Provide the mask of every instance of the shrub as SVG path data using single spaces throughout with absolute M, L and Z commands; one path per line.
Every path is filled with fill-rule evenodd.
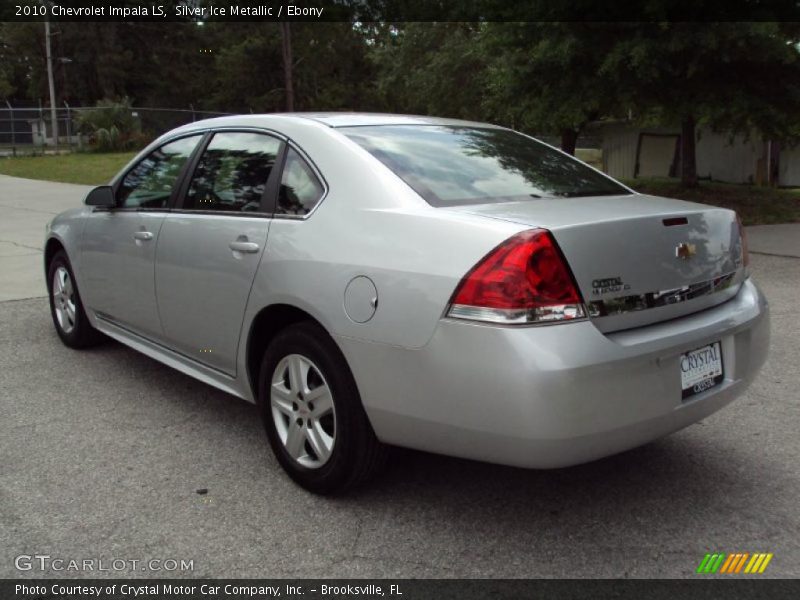
M 116 152 L 130 150 L 144 145 L 147 137 L 142 134 L 139 119 L 134 114 L 130 99 L 124 98 L 119 101 L 105 99 L 98 102 L 94 108 L 79 109 L 76 119 L 79 133 L 88 135 L 90 144 L 94 150 L 102 152 Z

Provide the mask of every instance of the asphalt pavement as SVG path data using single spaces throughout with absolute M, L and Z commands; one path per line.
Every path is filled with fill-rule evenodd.
M 753 275 L 771 301 L 773 334 L 769 360 L 750 391 L 726 409 L 676 434 L 635 450 L 583 466 L 551 471 L 527 471 L 398 449 L 385 473 L 366 488 L 341 499 L 318 498 L 298 488 L 283 473 L 272 456 L 254 407 L 194 380 L 112 341 L 89 351 L 70 351 L 59 342 L 48 313 L 47 302 L 32 286 L 41 275 L 41 260 L 31 252 L 31 274 L 0 254 L 0 284 L 21 298 L 0 303 L 0 577 L 88 576 L 299 577 L 698 577 L 694 572 L 706 552 L 769 552 L 775 555 L 763 577 L 800 577 L 800 411 L 798 366 L 800 259 L 760 254 L 750 257 Z M 193 560 L 192 571 L 129 571 L 81 572 L 14 568 L 17 556 L 38 554 L 68 560 Z M 56 206 L 29 204 L 11 197 L 8 178 L 0 178 L 0 249 L 20 243 L 31 250 L 42 246 L 30 229 Z M 81 190 L 37 182 L 67 204 L 82 195 Z M 19 219 L 15 228 L 5 219 L 9 211 Z M 35 210 L 39 217 L 17 215 Z

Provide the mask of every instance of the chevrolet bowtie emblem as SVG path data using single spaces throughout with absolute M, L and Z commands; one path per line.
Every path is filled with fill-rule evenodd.
M 684 260 L 688 259 L 692 257 L 696 254 L 696 247 L 694 244 L 686 243 L 681 243 L 676 247 L 675 252 L 676 258 Z

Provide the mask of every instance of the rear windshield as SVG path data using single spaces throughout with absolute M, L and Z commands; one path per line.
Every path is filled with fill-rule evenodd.
M 383 125 L 373 126 L 343 127 L 339 130 L 375 156 L 433 206 L 444 206 L 526 200 L 542 198 L 630 194 L 628 190 L 594 170 L 540 142 L 510 130 L 486 128 L 422 125 Z

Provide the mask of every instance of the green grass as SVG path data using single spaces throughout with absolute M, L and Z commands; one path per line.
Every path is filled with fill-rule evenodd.
M 701 182 L 697 188 L 683 188 L 678 180 L 666 179 L 636 179 L 625 181 L 626 185 L 642 193 L 697 202 L 736 210 L 745 225 L 769 224 L 795 222 L 800 222 L 800 189 L 778 189 L 767 187 L 709 182 Z
M 99 185 L 106 183 L 136 154 L 132 152 L 120 153 L 85 153 L 22 157 L 0 158 L 0 174 L 25 178 L 80 184 Z

